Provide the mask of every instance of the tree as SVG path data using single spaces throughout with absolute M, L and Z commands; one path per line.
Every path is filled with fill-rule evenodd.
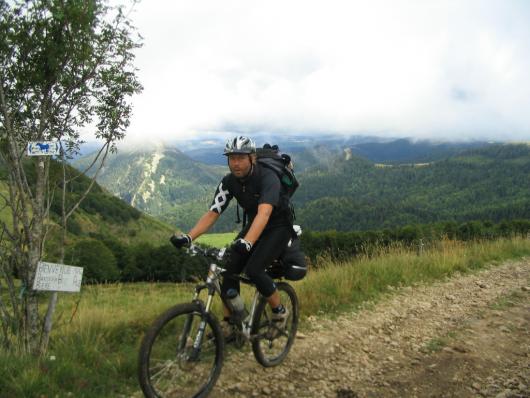
M 117 261 L 113 253 L 103 242 L 93 239 L 83 239 L 75 244 L 67 253 L 66 258 L 70 264 L 83 267 L 83 278 L 84 282 L 92 283 L 103 282 L 112 282 L 118 280 L 120 276 L 120 271 L 117 265 Z
M 141 91 L 133 63 L 134 52 L 141 40 L 121 7 L 109 7 L 104 0 L 0 0 L 0 123 L 0 167 L 5 167 L 9 189 L 7 195 L 0 195 L 0 208 L 7 207 L 11 214 L 11 221 L 0 223 L 0 246 L 2 250 L 0 269 L 8 294 L 0 294 L 0 318 L 2 322 L 2 344 L 8 348 L 19 347 L 23 352 L 36 353 L 46 351 L 57 294 L 52 295 L 45 319 L 40 318 L 37 309 L 37 293 L 31 289 L 38 263 L 45 253 L 46 235 L 49 229 L 49 209 L 56 187 L 61 187 L 63 242 L 62 258 L 64 254 L 67 221 L 90 190 L 108 153 L 116 150 L 115 143 L 124 136 L 132 109 L 129 100 L 132 95 Z M 65 162 L 79 151 L 82 141 L 81 132 L 91 129 L 102 145 L 91 166 L 96 169 L 91 184 L 74 202 L 66 202 L 67 185 L 75 180 L 76 176 L 67 176 Z M 57 141 L 61 143 L 61 156 L 54 160 L 42 157 L 28 158 L 24 156 L 26 145 L 32 141 Z M 56 161 L 63 162 L 63 173 L 50 173 L 50 164 Z M 19 292 L 14 281 L 15 273 L 20 277 L 22 286 Z M 9 297 L 10 305 L 6 305 L 4 297 Z

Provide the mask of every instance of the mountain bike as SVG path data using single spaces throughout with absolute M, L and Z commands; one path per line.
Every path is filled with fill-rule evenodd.
M 139 356 L 139 381 L 145 397 L 206 397 L 211 391 L 221 372 L 225 353 L 225 342 L 219 321 L 211 311 L 214 298 L 217 294 L 230 309 L 230 302 L 221 297 L 220 281 L 225 271 L 218 263 L 223 260 L 225 249 L 205 249 L 192 245 L 189 250 L 192 255 L 200 255 L 207 259 L 212 259 L 205 282 L 197 285 L 191 302 L 175 305 L 157 318 L 147 331 L 141 344 Z M 298 298 L 292 286 L 282 281 L 284 270 L 281 260 L 277 260 L 265 271 L 275 280 L 282 304 L 290 311 L 285 328 L 279 329 L 272 321 L 272 313 L 266 299 L 256 290 L 247 316 L 242 319 L 231 319 L 229 323 L 233 325 L 233 344 L 238 348 L 242 348 L 246 342 L 250 342 L 255 359 L 264 367 L 276 366 L 284 360 L 290 350 L 296 335 L 299 316 Z M 254 286 L 248 277 L 243 274 L 229 276 L 239 279 L 242 283 Z M 207 292 L 206 301 L 202 300 L 200 296 L 203 291 Z

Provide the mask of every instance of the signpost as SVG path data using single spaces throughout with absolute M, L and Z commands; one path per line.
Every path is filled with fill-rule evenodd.
M 27 156 L 55 156 L 60 154 L 60 145 L 59 141 L 43 141 L 41 142 L 29 142 L 27 148 Z
M 47 291 L 79 292 L 81 285 L 83 271 L 82 267 L 69 266 L 67 265 L 44 262 L 39 262 L 37 268 L 33 286 L 33 290 Z
M 83 268 L 44 262 L 38 262 L 35 276 L 33 284 L 33 290 L 40 291 L 50 291 L 52 292 L 44 321 L 43 339 L 42 346 L 46 350 L 52 326 L 52 318 L 57 302 L 58 291 L 67 292 L 79 292 L 81 285 Z M 60 141 L 38 141 L 27 143 L 27 156 L 38 156 L 38 167 L 43 170 L 46 165 L 42 156 L 59 156 L 61 147 Z

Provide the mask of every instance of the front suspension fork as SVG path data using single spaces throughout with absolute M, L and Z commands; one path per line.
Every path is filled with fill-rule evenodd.
M 189 360 L 193 361 L 198 359 L 200 353 L 203 340 L 206 328 L 207 322 L 207 314 L 209 314 L 213 299 L 213 294 L 214 293 L 210 292 L 205 306 L 203 307 L 201 304 L 201 321 L 196 335 L 194 341 L 191 351 L 189 355 Z M 184 327 L 183 337 L 181 340 L 179 348 L 183 348 L 182 344 L 186 341 L 191 329 L 193 319 L 193 315 L 191 313 L 186 320 Z M 194 302 L 198 302 L 197 301 L 198 294 L 196 293 L 194 298 Z

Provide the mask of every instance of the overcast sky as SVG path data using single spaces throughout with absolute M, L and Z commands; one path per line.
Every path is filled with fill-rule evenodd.
M 170 139 L 223 133 L 244 132 L 368 134 L 372 135 L 446 139 L 465 138 L 530 141 L 530 1 L 498 0 L 460 1 L 350 1 L 273 1 L 203 1 L 144 0 L 136 8 L 132 18 L 144 38 L 144 47 L 137 52 L 136 64 L 145 91 L 134 99 L 134 116 L 128 132 L 129 137 Z

